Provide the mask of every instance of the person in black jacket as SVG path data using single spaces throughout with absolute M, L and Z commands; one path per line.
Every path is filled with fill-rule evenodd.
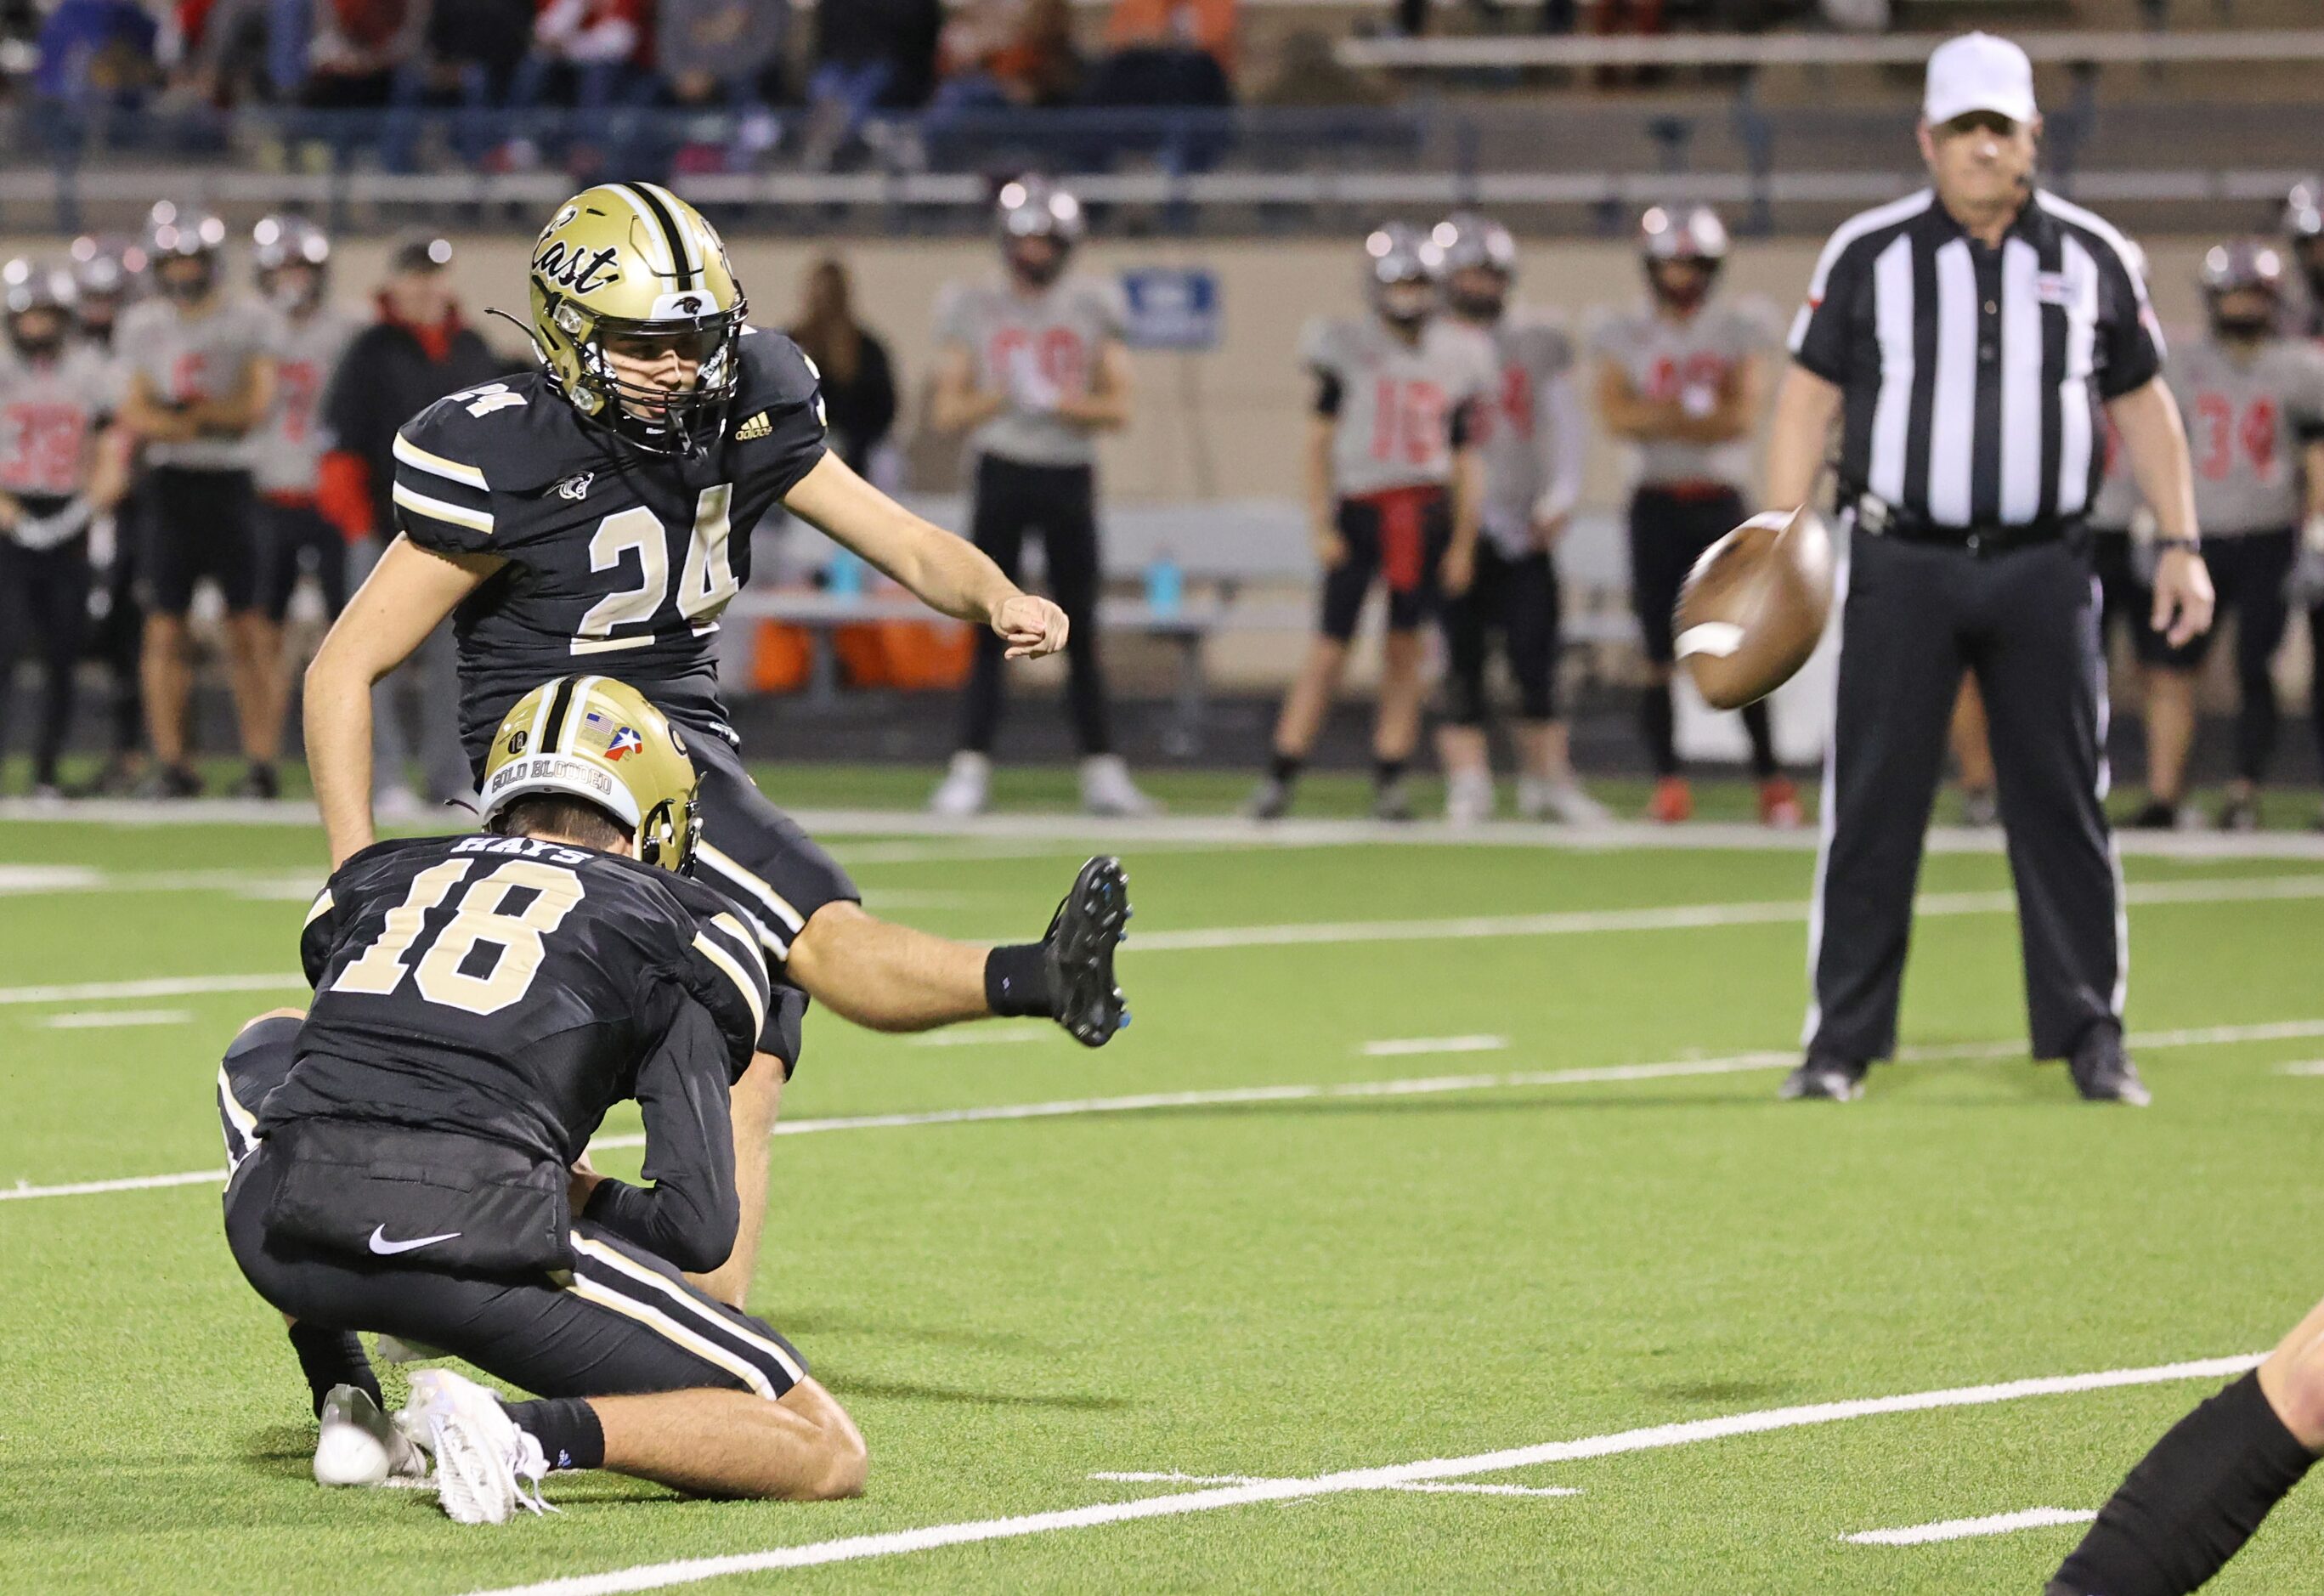
M 830 446 L 853 470 L 878 481 L 872 459 L 891 432 L 899 411 L 892 363 L 884 343 L 853 318 L 850 278 L 843 262 L 829 255 L 816 263 L 807 274 L 800 320 L 788 334 L 819 370 Z
M 463 320 L 449 282 L 452 246 L 441 236 L 414 235 L 398 244 L 379 297 L 379 319 L 350 344 L 323 403 L 322 424 L 332 442 L 323 462 L 318 501 L 350 544 L 349 586 L 360 586 L 393 537 L 393 447 L 397 428 L 440 398 L 504 376 L 512 367 Z M 451 628 L 439 628 L 413 660 L 374 689 L 374 809 L 392 818 L 412 818 L 430 805 L 462 800 L 471 793 L 468 766 L 447 706 L 457 702 L 456 664 Z M 409 743 L 395 705 L 403 695 L 412 698 L 418 748 Z M 427 803 L 408 784 L 405 767 L 414 751 L 420 760 Z
M 602 677 L 562 677 L 522 698 L 494 732 L 480 835 L 392 840 L 362 851 L 336 872 L 307 916 L 300 954 L 317 995 L 309 1011 L 263 1017 L 238 1037 L 219 1075 L 219 1103 L 231 1165 L 225 1223 L 233 1256 L 257 1294 L 285 1315 L 324 1425 L 315 1471 L 322 1484 L 371 1484 L 421 1471 L 410 1441 L 424 1430 L 446 1511 L 462 1522 L 505 1522 L 553 1468 L 605 1468 L 706 1494 L 817 1499 L 860 1490 L 865 1453 L 855 1427 L 787 1341 L 761 1321 L 714 1299 L 679 1272 L 715 1269 L 733 1250 L 740 1223 L 727 1101 L 774 1009 L 794 1024 L 802 1002 L 774 989 L 753 936 L 727 899 L 691 880 L 697 778 L 679 736 L 636 689 Z M 512 1405 L 445 1370 L 415 1375 L 413 1406 L 391 1423 L 354 1332 L 367 1329 L 424 1343 L 540 1396 Z M 610 1107 L 633 1097 L 647 1127 L 643 1187 L 598 1175 L 584 1150 Z

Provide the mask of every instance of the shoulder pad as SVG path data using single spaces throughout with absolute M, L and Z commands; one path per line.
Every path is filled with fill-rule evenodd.
M 813 401 L 820 383 L 820 373 L 803 351 L 787 335 L 749 328 L 738 343 L 742 366 L 742 383 L 733 407 L 739 415 L 770 408 L 795 408 Z
M 528 493 L 539 490 L 587 467 L 608 446 L 587 430 L 564 398 L 537 371 L 479 384 L 437 401 L 399 429 L 398 457 L 404 458 L 406 446 L 472 472 L 480 472 L 492 492 Z

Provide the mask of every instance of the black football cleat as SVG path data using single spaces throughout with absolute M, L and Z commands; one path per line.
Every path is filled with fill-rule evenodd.
M 2092 1102 L 2114 1102 L 2144 1108 L 2151 1102 L 2151 1094 L 2126 1054 L 2121 1035 L 2111 1023 L 2093 1024 L 2078 1045 L 2069 1061 L 2069 1069 L 2081 1098 Z
M 1831 1055 L 1810 1053 L 1780 1085 L 1778 1095 L 1782 1100 L 1826 1100 L 1846 1102 L 1861 1098 L 1867 1066 L 1864 1062 L 1840 1058 Z
M 1056 1000 L 1055 1019 L 1075 1039 L 1089 1047 L 1102 1047 L 1130 1021 L 1123 993 L 1115 983 L 1114 959 L 1132 911 L 1128 897 L 1126 872 L 1118 857 L 1102 854 L 1086 862 L 1054 917 L 1042 943 Z

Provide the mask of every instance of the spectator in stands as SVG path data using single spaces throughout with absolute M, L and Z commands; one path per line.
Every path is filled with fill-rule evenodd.
M 938 46 L 945 22 L 942 0 L 816 0 L 816 67 L 807 88 L 812 117 L 802 156 L 809 167 L 825 167 L 855 140 L 872 110 L 916 108 L 926 104 L 934 89 Z
M 350 344 L 325 397 L 322 418 L 330 446 L 320 466 L 318 507 L 337 524 L 349 545 L 349 580 L 360 584 L 395 533 L 391 495 L 396 473 L 392 451 L 401 422 L 439 398 L 504 375 L 510 368 L 464 320 L 449 283 L 452 245 L 442 237 L 417 235 L 396 246 L 379 297 L 378 319 Z M 374 813 L 410 819 L 424 810 L 406 779 L 406 742 L 395 706 L 399 687 L 414 700 L 427 796 L 438 803 L 470 797 L 467 762 L 447 707 L 458 699 L 452 629 L 447 623 L 402 667 L 374 687 Z
M 272 104 L 296 102 L 307 78 L 312 0 L 217 0 L 208 9 L 187 63 L 188 74 L 200 99 L 214 105 L 231 106 L 252 100 Z
M 458 0 L 435 5 L 429 21 L 427 41 L 435 93 L 472 109 L 507 105 L 516 72 L 530 50 L 535 7 L 532 0 Z
M 1254 104 L 1281 107 L 1323 108 L 1382 106 L 1394 97 L 1379 76 L 1357 72 L 1341 63 L 1334 52 L 1333 37 L 1319 29 L 1305 26 L 1288 32 L 1275 53 L 1275 74 L 1250 97 Z
M 1084 68 L 1073 38 L 1069 0 L 980 0 L 950 23 L 944 33 L 941 59 L 945 75 L 931 101 L 931 113 L 1064 106 L 1075 99 Z
M 788 32 L 790 5 L 757 0 L 659 0 L 655 26 L 655 62 L 670 96 L 681 106 L 748 106 L 763 98 L 763 79 L 779 69 Z
M 827 256 L 814 263 L 807 277 L 800 318 L 788 334 L 819 370 L 830 444 L 847 466 L 884 486 L 892 488 L 895 473 L 878 465 L 897 415 L 898 401 L 890 357 L 882 341 L 853 318 L 849 274 L 839 258 Z
M 429 18 L 429 0 L 314 0 L 309 50 L 309 74 L 300 99 L 307 106 L 321 109 L 381 109 L 400 97 L 416 97 L 417 78 Z
M 32 83 L 41 98 L 77 108 L 135 106 L 161 78 L 155 54 L 159 31 L 155 19 L 134 0 L 61 0 L 42 28 L 36 42 L 39 61 Z
M 1238 25 L 1237 0 L 1115 0 L 1105 32 L 1109 52 L 1092 75 L 1086 96 L 1092 105 L 1127 106 L 1223 106 L 1232 103 L 1231 81 Z
M 1238 0 L 1114 0 L 1106 23 L 1105 42 L 1108 51 L 1117 54 L 1134 50 L 1198 51 L 1212 57 L 1222 73 L 1231 79 L 1235 70 L 1239 25 Z
M 522 106 L 554 98 L 586 111 L 598 111 L 637 97 L 646 78 L 641 63 L 648 42 L 649 0 L 540 0 L 534 24 L 532 51 L 520 68 L 512 97 Z

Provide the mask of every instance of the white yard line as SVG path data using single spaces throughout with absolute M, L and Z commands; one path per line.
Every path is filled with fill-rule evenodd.
M 2252 1355 L 1765 1410 L 1476 1454 L 1333 1472 L 1303 1479 L 1255 1481 L 1132 1500 L 852 1536 L 753 1553 L 678 1560 L 475 1592 L 472 1596 L 616 1596 L 741 1574 L 864 1560 L 1322 1495 L 1389 1489 L 1407 1484 L 1689 1445 L 1729 1438 L 1888 1415 L 1990 1405 L 2050 1396 L 2226 1377 L 2246 1371 L 2260 1361 Z
M 48 1004 L 152 998 L 198 996 L 218 993 L 305 991 L 309 985 L 302 974 L 241 973 L 0 988 L 0 1006 Z
M 2098 1516 L 2094 1510 L 2035 1508 L 2009 1513 L 1940 1522 L 1902 1528 L 1866 1531 L 1840 1537 L 1849 1544 L 1900 1546 L 1917 1545 L 1972 1537 L 2004 1535 L 2028 1529 L 2091 1523 Z
M 1430 1481 L 1382 1486 L 1380 1490 L 1421 1494 L 1452 1494 L 1540 1498 L 1570 1497 L 1583 1494 L 1578 1487 L 1530 1487 L 1492 1483 Z M 1264 1477 L 1235 1475 L 1197 1475 L 1174 1471 L 1098 1471 L 1086 1476 L 1093 1481 L 1137 1483 L 1250 1484 L 1267 1482 Z
M 1529 937 L 1805 922 L 1811 908 L 1803 899 L 1426 919 L 1295 923 L 1139 932 L 1125 945 L 1125 953 L 1198 951 L 1267 946 Z M 2324 898 L 2324 874 L 2135 883 L 2126 890 L 2126 902 L 2138 907 L 2262 900 L 2297 900 Z M 1934 918 L 2015 912 L 2014 893 L 1994 891 L 1921 894 L 1914 904 L 1915 916 Z
M 38 1023 L 47 1029 L 83 1029 L 174 1025 L 187 1022 L 194 1019 L 191 1010 L 180 1009 L 152 1009 L 69 1011 L 46 1017 Z
M 2275 1073 L 2290 1076 L 2310 1077 L 2324 1075 L 2324 1059 L 2314 1059 L 2286 1063 L 2276 1066 Z
M 1220 816 L 1168 816 L 1140 819 L 1096 819 L 1069 812 L 1023 812 L 952 820 L 910 810 L 807 808 L 790 811 L 807 831 L 828 840 L 846 837 L 978 840 L 1034 844 L 1033 853 L 1063 853 L 1084 848 L 1129 849 L 1141 846 L 1301 848 L 1379 845 L 1520 847 L 1590 852 L 1626 849 L 1810 852 L 1817 844 L 1813 827 L 1778 832 L 1744 823 L 1704 823 L 1673 826 L 1624 821 L 1596 828 L 1568 828 L 1513 820 L 1456 828 L 1435 819 L 1397 825 L 1362 819 L 1316 819 L 1261 823 Z M 244 825 L 313 827 L 317 814 L 309 800 L 97 800 L 60 806 L 0 799 L 0 822 L 131 826 Z M 2186 833 L 2123 831 L 2116 840 L 2125 855 L 2190 859 L 2290 859 L 2324 861 L 2324 836 L 2298 832 Z M 1927 834 L 1930 852 L 1994 854 L 2006 844 L 2000 829 L 1935 826 Z
M 310 900 L 325 885 L 325 875 L 310 870 L 226 869 L 161 872 L 113 872 L 92 866 L 0 864 L 0 897 L 53 894 L 128 893 L 221 890 L 257 900 Z
M 1359 1050 L 1365 1056 L 1391 1056 L 1499 1051 L 1507 1049 L 1510 1044 L 1506 1038 L 1488 1034 L 1440 1038 L 1387 1038 L 1364 1042 Z
M 1799 1059 L 1796 1047 L 1716 1056 L 1577 1068 L 1214 1089 L 781 1121 L 772 1134 L 782 1136 L 1105 1115 L 1256 1103 L 1433 1095 L 1452 1093 L 1627 1083 L 1757 1073 L 1791 1067 Z M 2133 1033 L 2126 1040 L 2134 1050 L 2324 1038 L 2324 1019 Z M 153 1188 L 224 1180 L 223 1169 L 40 1186 L 0 1187 L 0 1202 Z M 2018 1040 L 1905 1047 L 1896 1056 L 1902 1063 L 2023 1059 L 2027 1044 Z M 595 1138 L 592 1151 L 643 1147 L 641 1132 Z
M 941 1047 L 998 1045 L 1019 1045 L 1061 1038 L 1065 1034 L 1051 1022 L 1027 1024 L 982 1024 L 956 1027 L 915 1035 L 906 1039 L 906 1045 L 919 1047 Z

